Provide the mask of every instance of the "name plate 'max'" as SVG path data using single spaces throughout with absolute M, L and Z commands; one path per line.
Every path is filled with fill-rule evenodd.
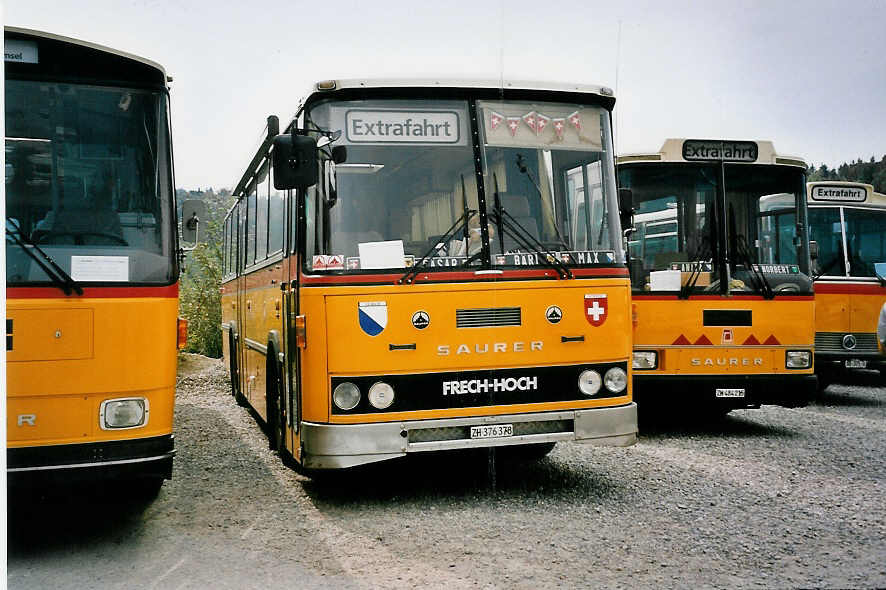
M 460 142 L 460 129 L 458 113 L 451 111 L 391 111 L 349 110 L 346 114 L 346 137 L 350 143 L 428 143 L 455 144 Z

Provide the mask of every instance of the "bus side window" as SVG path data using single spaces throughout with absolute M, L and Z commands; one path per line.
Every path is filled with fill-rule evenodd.
M 286 224 L 284 192 L 276 190 L 271 182 L 269 182 L 269 206 L 268 223 L 269 227 L 268 236 L 268 250 L 269 254 L 277 253 L 283 249 L 285 234 L 285 222 Z
M 256 181 L 256 253 L 255 260 L 258 262 L 265 260 L 268 254 L 269 250 L 268 246 L 269 224 L 268 212 L 269 208 L 269 185 L 268 164 L 266 159 L 265 164 L 261 167 Z
M 256 248 L 256 193 L 254 187 L 247 198 L 247 207 L 245 224 L 246 228 L 246 257 L 244 262 L 244 266 L 249 266 L 255 262 Z

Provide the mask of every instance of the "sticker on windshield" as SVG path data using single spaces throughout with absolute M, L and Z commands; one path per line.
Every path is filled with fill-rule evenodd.
M 71 256 L 71 278 L 79 282 L 124 282 L 129 280 L 129 256 Z
M 600 131 L 600 109 L 596 107 L 580 107 L 573 105 L 553 103 L 505 102 L 491 102 L 481 101 L 477 104 L 482 109 L 486 144 L 493 146 L 516 147 L 550 147 L 593 150 L 598 151 L 602 149 Z
M 4 62 L 13 62 L 35 64 L 39 63 L 38 45 L 35 41 L 12 39 L 4 39 Z
M 757 271 L 769 274 L 799 274 L 799 267 L 795 265 L 766 264 L 760 265 L 754 264 L 753 267 Z

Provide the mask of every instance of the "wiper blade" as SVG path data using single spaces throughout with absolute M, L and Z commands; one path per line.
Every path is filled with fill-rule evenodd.
M 678 294 L 678 299 L 688 299 L 701 275 L 703 261 L 712 254 L 708 237 L 704 236 L 699 243 L 695 253 L 690 258 L 690 274 L 686 283 L 682 285 Z
M 470 219 L 478 211 L 465 208 L 464 212 L 439 240 L 429 248 L 427 252 L 396 282 L 399 284 L 408 283 L 410 284 L 414 282 L 416 276 L 426 267 L 425 263 L 430 259 L 431 255 L 438 251 L 441 244 L 446 245 L 463 227 L 467 227 Z M 479 253 L 467 258 L 464 265 L 468 265 L 479 257 Z M 467 241 L 465 243 L 467 248 Z
M 764 299 L 774 299 L 775 293 L 765 277 L 765 275 L 759 267 L 753 264 L 747 244 L 747 239 L 742 235 L 737 235 L 736 240 L 737 252 L 744 262 L 749 271 L 754 278 L 754 288 L 760 292 Z
M 32 241 L 26 240 L 18 227 L 15 232 L 11 231 L 7 226 L 6 233 L 26 254 L 30 256 L 47 275 L 57 287 L 59 287 L 66 295 L 70 295 L 72 291 L 79 295 L 83 295 L 83 290 L 70 275 L 68 275 L 54 260 L 54 259 Z M 42 256 L 43 260 L 39 257 Z
M 535 254 L 539 260 L 556 271 L 561 279 L 573 278 L 573 273 L 559 258 L 556 254 L 549 251 L 538 241 L 504 209 L 499 208 L 492 213 L 492 220 L 497 223 L 498 227 L 507 231 L 510 236 L 514 238 L 519 246 Z M 504 254 L 504 248 L 501 253 Z

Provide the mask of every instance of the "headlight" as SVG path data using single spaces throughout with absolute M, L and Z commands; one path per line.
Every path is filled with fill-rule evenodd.
M 810 351 L 803 350 L 799 351 L 792 351 L 788 350 L 786 354 L 785 364 L 786 368 L 795 369 L 803 369 L 811 367 L 812 363 L 812 355 Z
M 658 365 L 657 360 L 657 351 L 634 351 L 633 354 L 632 366 L 634 369 L 647 370 L 656 369 Z
M 614 393 L 618 393 L 625 390 L 627 386 L 627 375 L 625 371 L 619 367 L 612 367 L 604 374 L 604 384 L 608 390 Z
M 394 400 L 394 391 L 392 386 L 384 382 L 377 382 L 370 387 L 368 395 L 369 402 L 374 408 L 382 410 L 390 407 Z
M 144 398 L 126 398 L 124 399 L 106 400 L 101 404 L 100 413 L 100 424 L 102 429 L 136 428 L 146 424 L 148 417 L 148 401 Z
M 345 411 L 350 410 L 356 407 L 360 400 L 360 390 L 356 385 L 350 382 L 343 382 L 336 386 L 333 393 L 333 401 L 338 408 Z
M 602 382 L 600 374 L 593 370 L 585 370 L 579 375 L 578 382 L 579 389 L 584 395 L 592 396 L 599 392 Z

